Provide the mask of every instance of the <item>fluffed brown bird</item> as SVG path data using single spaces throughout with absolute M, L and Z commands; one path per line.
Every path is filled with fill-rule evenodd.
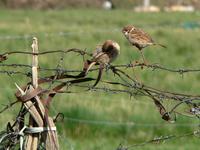
M 87 75 L 89 71 L 92 67 L 94 65 L 99 65 L 99 71 L 97 79 L 94 85 L 92 86 L 95 87 L 97 85 L 101 78 L 103 69 L 105 68 L 105 66 L 109 64 L 115 60 L 120 53 L 120 47 L 118 43 L 114 41 L 110 40 L 106 40 L 102 46 L 98 48 L 97 48 L 93 54 L 93 58 L 90 60 L 85 61 L 84 64 L 83 70 L 80 74 L 79 76 L 83 77 Z
M 155 42 L 154 41 L 149 34 L 145 32 L 141 29 L 134 27 L 136 26 L 131 25 L 128 25 L 126 26 L 122 29 L 122 32 L 124 35 L 132 45 L 138 48 L 142 56 L 144 63 L 146 63 L 142 49 L 151 45 L 158 45 L 165 48 L 167 47 L 163 45 Z

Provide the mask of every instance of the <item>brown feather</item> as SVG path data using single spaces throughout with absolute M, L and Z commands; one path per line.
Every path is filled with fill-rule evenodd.
M 99 71 L 97 79 L 93 87 L 97 85 L 101 78 L 104 66 L 105 65 L 110 63 L 118 56 L 120 52 L 120 48 L 119 44 L 111 40 L 106 40 L 102 46 L 101 44 L 101 50 L 98 46 L 96 49 L 91 60 L 88 60 L 84 62 L 84 64 L 83 71 L 77 76 L 80 77 L 85 77 L 88 73 L 90 69 L 91 69 L 93 65 L 99 65 Z
M 95 83 L 92 87 L 95 87 L 99 82 L 102 76 L 103 71 L 104 67 L 104 65 L 102 64 L 100 64 L 99 69 L 98 75 L 97 79 Z
M 142 43 L 153 43 L 154 42 L 153 39 L 149 36 L 150 35 L 140 29 L 136 29 L 134 30 L 130 33 L 130 38 L 132 38 L 136 40 L 137 42 Z

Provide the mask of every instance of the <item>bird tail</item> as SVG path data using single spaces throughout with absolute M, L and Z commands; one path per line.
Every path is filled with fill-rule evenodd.
M 155 43 L 152 45 L 158 45 L 164 48 L 168 48 L 164 45 L 159 43 Z
M 83 71 L 77 76 L 80 77 L 85 77 L 90 69 L 91 69 L 92 66 L 96 64 L 96 62 L 92 62 L 88 60 L 84 62 L 84 64 Z
M 98 76 L 96 80 L 96 81 L 92 87 L 94 88 L 99 82 L 102 76 L 103 71 L 104 67 L 104 66 L 105 65 L 101 64 L 100 63 Z
M 84 70 L 85 74 L 87 74 L 89 70 L 90 70 L 92 66 L 96 64 L 96 62 L 94 62 L 86 61 L 84 65 L 83 72 Z

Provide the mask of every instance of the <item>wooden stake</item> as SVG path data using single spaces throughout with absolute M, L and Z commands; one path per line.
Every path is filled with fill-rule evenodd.
M 38 55 L 33 55 L 32 58 L 32 82 L 33 88 L 37 88 L 38 86 Z M 33 134 L 33 137 L 31 149 L 33 150 L 37 150 L 38 142 L 39 135 L 37 134 Z M 34 36 L 33 41 L 31 48 L 32 46 L 32 52 L 34 53 L 38 53 L 38 41 L 36 37 L 35 38 Z M 32 119 L 31 118 L 33 125 L 35 121 Z
M 26 108 L 29 103 L 32 104 L 33 108 L 32 106 L 30 110 L 29 108 L 28 110 L 31 115 L 29 119 L 29 125 L 30 127 L 34 127 L 36 125 L 40 127 L 44 127 L 44 124 L 45 118 L 48 119 L 48 125 L 50 128 L 55 127 L 55 125 L 52 118 L 48 116 L 48 113 L 46 117 L 45 115 L 45 107 L 42 103 L 39 96 L 35 96 L 34 98 L 34 102 L 38 105 L 34 105 L 32 101 L 27 101 L 25 104 Z M 35 38 L 34 36 L 32 45 L 31 45 L 33 54 L 32 59 L 32 87 L 30 84 L 29 88 L 30 92 L 34 89 L 38 87 L 38 55 L 35 53 L 38 53 L 38 42 L 36 36 Z M 58 140 L 57 131 L 48 131 L 43 134 L 46 135 L 46 140 L 44 141 L 46 146 L 46 149 L 51 150 L 57 150 L 59 149 L 59 145 Z M 39 137 L 39 134 L 30 134 L 27 139 L 26 146 L 26 150 L 37 150 Z
M 32 84 L 34 88 L 37 88 L 38 86 L 38 55 L 33 55 L 32 58 Z M 36 37 L 35 38 L 34 36 L 33 41 L 31 48 L 32 46 L 32 52 L 34 53 L 38 53 L 38 41 Z
M 33 88 L 37 88 L 38 86 L 38 55 L 33 55 L 32 58 L 32 82 Z M 37 150 L 38 143 L 38 139 L 39 135 L 37 134 L 32 134 L 28 136 L 28 141 L 26 142 L 30 145 L 27 145 L 27 150 Z M 34 53 L 38 53 L 38 41 L 36 37 L 34 37 L 33 40 L 33 42 L 31 46 L 32 48 L 32 52 Z M 30 116 L 29 121 L 30 126 L 32 126 L 33 127 L 35 123 L 34 119 Z

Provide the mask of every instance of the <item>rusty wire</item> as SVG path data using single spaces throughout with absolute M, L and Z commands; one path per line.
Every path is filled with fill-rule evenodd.
M 118 150 L 128 150 L 135 149 L 137 147 L 144 146 L 151 143 L 153 144 L 157 144 L 162 143 L 168 140 L 176 139 L 180 139 L 186 137 L 194 136 L 198 137 L 200 136 L 200 132 L 199 130 L 195 130 L 197 131 L 190 132 L 180 135 L 171 135 L 156 137 L 152 139 L 145 142 L 140 143 L 127 146 L 126 146 L 122 144 L 121 144 L 115 149 Z
M 153 70 L 162 70 L 181 74 L 191 72 L 200 72 L 200 69 L 172 69 L 156 64 L 147 65 L 140 63 L 139 64 L 111 65 L 106 68 L 111 70 L 115 76 L 113 81 L 109 81 L 103 80 L 99 81 L 105 86 L 92 87 L 89 83 L 97 79 L 94 78 L 86 77 L 79 79 L 76 75 L 66 74 L 70 72 L 73 73 L 80 73 L 82 70 L 73 70 L 63 69 L 59 67 L 55 68 L 48 68 L 40 67 L 39 70 L 44 71 L 54 71 L 57 73 L 52 75 L 43 77 L 39 77 L 41 81 L 41 84 L 50 83 L 51 86 L 47 89 L 46 88 L 46 93 L 50 92 L 57 87 L 54 83 L 58 84 L 62 88 L 54 92 L 54 94 L 69 93 L 78 93 L 72 90 L 72 87 L 81 87 L 82 90 L 77 92 L 86 92 L 90 91 L 97 92 L 105 92 L 117 94 L 118 93 L 125 93 L 131 96 L 129 97 L 141 96 L 145 96 L 152 100 L 159 112 L 162 118 L 167 121 L 175 121 L 176 119 L 172 117 L 175 114 L 182 114 L 176 110 L 179 106 L 185 104 L 188 108 L 189 115 L 199 118 L 200 112 L 200 95 L 195 95 L 185 94 L 168 91 L 162 90 L 148 86 L 137 81 L 129 74 L 124 71 L 124 69 L 131 69 L 135 67 L 145 67 L 150 68 Z M 33 53 L 29 52 L 19 51 L 6 52 L 0 55 L 1 62 L 5 61 L 9 55 L 19 54 L 26 55 L 43 55 L 53 53 L 65 53 L 74 52 L 79 54 L 82 56 L 86 55 L 91 56 L 93 55 L 84 50 L 73 48 L 75 49 L 58 50 L 50 51 L 46 51 L 39 53 Z M 14 69 L 18 68 L 31 68 L 31 65 L 21 64 L 9 64 L 1 63 L 0 67 L 11 67 L 12 69 L 11 71 L 7 70 L 0 70 L 0 73 L 10 75 L 22 75 L 27 77 L 31 77 L 31 73 L 26 71 L 19 71 Z M 182 136 L 176 136 L 165 136 L 164 137 L 148 141 L 147 142 L 126 147 L 127 150 L 133 147 L 166 140 L 180 137 Z M 171 100 L 177 103 L 170 109 L 166 109 L 163 103 L 164 100 Z M 1 113 L 16 104 L 16 100 L 15 102 L 8 104 L 0 113 Z M 200 132 L 198 130 L 197 132 L 183 135 L 184 136 L 195 135 Z M 91 71 L 98 71 L 98 67 L 94 69 L 91 69 Z M 126 150 L 122 147 L 118 147 L 118 150 Z M 68 87 L 65 90 L 61 89 L 64 87 Z M 65 79 L 64 81 L 61 79 Z
M 161 65 L 157 63 L 153 64 L 135 63 L 137 64 L 129 63 L 127 64 L 123 64 L 110 66 L 109 65 L 107 69 L 111 68 L 109 67 L 114 67 L 119 69 L 122 68 L 128 68 L 145 67 L 151 69 L 152 69 L 152 71 L 156 70 L 160 70 L 177 73 L 181 74 L 193 72 L 200 72 L 200 68 L 190 69 L 192 68 L 183 68 L 185 67 L 179 68 L 169 68 Z M 76 48 L 71 48 L 71 49 L 53 50 L 46 50 L 42 52 L 36 53 L 34 53 L 26 51 L 8 51 L 1 54 L 0 53 L 0 58 L 4 58 L 9 56 L 8 55 L 18 54 L 29 55 L 43 55 L 55 53 L 66 53 L 73 52 L 78 53 L 83 56 L 85 55 L 92 56 L 92 53 L 87 52 L 87 51 L 85 48 L 84 50 Z M 0 67 L 24 67 L 29 68 L 33 67 L 31 65 L 23 64 L 0 64 Z M 58 69 L 56 68 L 50 68 L 40 67 L 39 69 L 42 71 L 58 71 Z M 72 70 L 62 69 L 63 72 L 79 72 L 82 70 Z M 92 69 L 89 71 L 94 71 L 98 69 Z M 1 60 L 4 61 L 4 60 L 5 59 Z

